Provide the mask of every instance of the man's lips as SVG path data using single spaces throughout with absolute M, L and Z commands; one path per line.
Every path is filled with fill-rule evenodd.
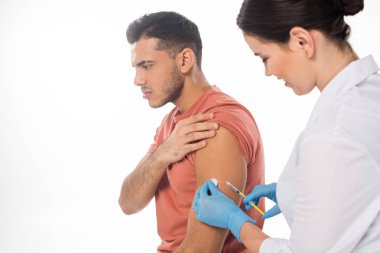
M 148 90 L 142 90 L 144 100 L 145 99 L 147 99 L 151 96 L 152 92 Z

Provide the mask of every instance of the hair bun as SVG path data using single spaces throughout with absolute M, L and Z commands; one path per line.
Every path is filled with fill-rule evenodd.
M 336 11 L 344 16 L 352 16 L 363 10 L 364 6 L 364 0 L 333 0 Z

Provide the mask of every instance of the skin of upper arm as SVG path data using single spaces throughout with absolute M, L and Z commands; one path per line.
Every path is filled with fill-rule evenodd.
M 238 205 L 241 201 L 241 198 L 226 185 L 225 181 L 229 181 L 244 192 L 244 187 L 246 182 L 247 170 L 246 172 L 247 165 L 240 149 L 240 146 L 235 136 L 226 128 L 220 127 L 215 137 L 208 140 L 207 146 L 201 150 L 197 151 L 196 156 L 196 179 L 197 189 L 206 182 L 209 178 L 215 178 L 219 180 L 218 188 Z M 189 252 L 206 253 L 220 252 L 223 246 L 224 241 L 227 235 L 227 230 L 209 226 L 197 220 L 194 210 L 190 209 L 187 232 L 185 239 L 179 249 L 184 251 L 177 252 Z

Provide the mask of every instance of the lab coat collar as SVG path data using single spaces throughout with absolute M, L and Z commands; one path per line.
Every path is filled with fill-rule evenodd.
M 372 55 L 370 55 L 352 62 L 334 77 L 323 90 L 312 112 L 311 116 L 309 120 L 308 125 L 317 120 L 320 115 L 332 102 L 337 100 L 340 96 L 350 89 L 356 86 L 360 83 L 379 70 L 379 68 Z

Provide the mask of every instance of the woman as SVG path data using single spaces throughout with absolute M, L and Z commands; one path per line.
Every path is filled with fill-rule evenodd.
M 365 7 L 362 0 L 245 0 L 241 8 L 237 21 L 247 43 L 255 55 L 262 58 L 267 76 L 273 75 L 284 81 L 298 95 L 306 94 L 316 87 L 320 90 L 321 95 L 311 115 L 306 129 L 300 134 L 289 160 L 277 184 L 259 186 L 248 196 L 244 200 L 247 208 L 249 200 L 257 203 L 260 197 L 267 197 L 279 204 L 266 213 L 263 218 L 271 217 L 281 210 L 291 229 L 291 234 L 288 240 L 270 238 L 255 226 L 255 222 L 248 217 L 210 181 L 206 182 L 197 193 L 193 206 L 199 220 L 213 226 L 231 229 L 232 233 L 245 245 L 250 252 L 299 252 L 303 253 L 322 252 L 380 252 L 380 78 L 377 65 L 372 56 L 359 59 L 347 41 L 351 30 L 344 20 L 344 16 L 357 14 Z

